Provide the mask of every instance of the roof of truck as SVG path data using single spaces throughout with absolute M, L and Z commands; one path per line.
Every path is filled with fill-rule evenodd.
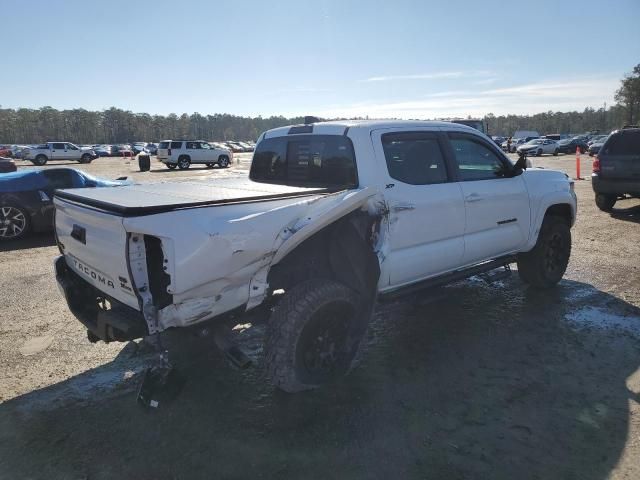
M 264 136 L 273 137 L 295 133 L 337 134 L 343 134 L 348 129 L 357 128 L 372 129 L 426 127 L 441 127 L 463 129 L 473 132 L 477 132 L 477 130 L 471 127 L 457 123 L 442 121 L 406 120 L 336 120 L 338 121 L 315 122 L 315 123 L 286 126 L 273 129 L 266 132 Z M 300 129 L 296 132 L 290 132 L 291 129 Z

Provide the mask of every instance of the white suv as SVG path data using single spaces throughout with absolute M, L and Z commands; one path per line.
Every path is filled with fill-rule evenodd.
M 231 161 L 233 156 L 232 151 L 212 147 L 209 143 L 199 140 L 195 141 L 173 140 L 167 140 L 160 142 L 158 147 L 157 154 L 158 159 L 164 163 L 170 169 L 174 169 L 177 167 L 183 170 L 189 168 L 191 164 L 205 164 L 210 168 L 216 164 L 221 168 L 227 168 Z

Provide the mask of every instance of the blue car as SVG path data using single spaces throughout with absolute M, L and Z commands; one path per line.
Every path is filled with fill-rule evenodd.
M 16 172 L 0 174 L 0 241 L 15 240 L 20 239 L 30 232 L 38 232 L 52 230 L 55 209 L 53 203 L 54 192 L 58 189 L 75 188 L 113 187 L 130 184 L 130 181 L 121 179 L 113 181 L 96 178 L 81 171 L 69 168 L 50 168 L 41 170 L 21 170 Z

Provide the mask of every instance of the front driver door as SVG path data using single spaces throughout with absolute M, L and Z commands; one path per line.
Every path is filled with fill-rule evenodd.
M 530 208 L 528 192 L 522 176 L 509 177 L 512 166 L 502 153 L 478 135 L 451 131 L 448 135 L 452 154 L 457 166 L 457 178 L 463 193 L 466 217 L 463 264 L 469 265 L 517 251 L 527 243 L 530 223 Z
M 384 194 L 389 210 L 388 253 L 381 265 L 380 289 L 390 290 L 440 274 L 458 266 L 463 254 L 465 214 L 461 188 L 451 177 L 451 167 L 447 162 L 443 150 L 444 136 L 437 130 L 424 129 L 411 132 L 395 132 L 391 130 L 373 131 L 372 138 L 382 178 L 381 182 L 385 187 Z

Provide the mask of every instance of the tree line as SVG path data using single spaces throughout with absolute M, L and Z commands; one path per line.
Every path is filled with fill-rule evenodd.
M 39 109 L 12 109 L 0 108 L 0 144 L 29 144 L 57 140 L 69 141 L 80 144 L 115 144 L 139 141 L 156 141 L 175 138 L 215 140 L 256 140 L 260 133 L 266 130 L 286 125 L 303 123 L 303 117 L 286 118 L 281 116 L 263 117 L 245 117 L 226 114 L 203 115 L 198 113 L 188 114 L 151 115 L 146 113 L 135 113 L 113 107 L 104 111 L 90 111 L 83 109 L 57 110 L 51 107 L 43 107 Z M 625 108 L 617 105 L 606 109 L 587 108 L 581 112 L 547 112 L 529 116 L 521 115 L 496 116 L 491 113 L 484 117 L 491 135 L 511 135 L 518 130 L 534 130 L 540 133 L 579 133 L 596 130 L 607 133 L 624 125 L 628 118 Z
M 303 117 L 286 118 L 281 116 L 263 117 L 245 117 L 227 114 L 203 115 L 199 113 L 186 114 L 152 115 L 145 113 L 137 113 L 113 107 L 103 111 L 90 111 L 83 109 L 58 110 L 48 106 L 37 109 L 10 109 L 0 107 L 0 143 L 23 144 L 38 143 L 53 140 L 62 140 L 82 144 L 104 143 L 113 144 L 141 141 L 159 141 L 165 139 L 244 140 L 256 140 L 260 133 L 266 130 L 286 125 L 303 123 Z M 510 115 L 496 116 L 490 113 L 484 117 L 491 135 L 509 136 L 518 130 L 535 130 L 541 134 L 558 133 L 580 133 L 597 130 L 604 133 L 638 121 L 640 114 L 640 63 L 621 80 L 621 85 L 615 94 L 616 105 L 601 109 L 586 108 L 581 112 L 549 112 L 532 115 Z
M 68 141 L 79 144 L 117 144 L 138 141 L 157 141 L 174 138 L 216 140 L 256 140 L 260 133 L 266 130 L 294 123 L 303 123 L 303 117 L 287 118 L 280 116 L 264 117 L 247 117 L 225 114 L 203 115 L 198 113 L 188 114 L 151 115 L 146 113 L 136 113 L 113 107 L 103 111 L 90 111 L 82 109 L 58 110 L 48 106 L 37 109 L 22 108 L 18 109 L 0 108 L 0 144 L 29 144 L 57 140 Z

